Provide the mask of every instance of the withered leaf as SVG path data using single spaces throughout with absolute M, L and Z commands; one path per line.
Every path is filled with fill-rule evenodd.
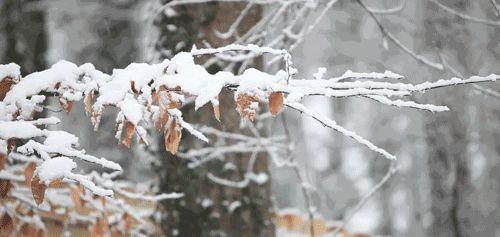
M 32 179 L 31 184 L 31 189 L 33 197 L 35 201 L 38 205 L 42 203 L 43 202 L 46 188 L 46 186 L 44 183 L 40 182 L 40 180 L 38 176 L 34 176 Z
M 25 182 L 27 186 L 31 186 L 31 182 L 34 174 L 34 172 L 36 168 L 36 164 L 34 162 L 30 162 L 26 167 L 24 171 Z
M 2 153 L 0 153 L 0 171 L 4 169 L 5 167 L 5 166 L 7 159 L 7 155 Z
M 70 189 L 70 193 L 73 204 L 76 211 L 80 214 L 82 214 L 83 213 L 84 201 L 81 197 L 80 194 L 80 189 L 75 187 L 71 187 Z
M 6 198 L 9 192 L 12 187 L 12 184 L 10 180 L 2 179 L 0 179 L 0 198 L 2 199 Z
M 38 230 L 36 226 L 33 224 L 25 223 L 23 224 L 22 224 L 19 230 L 20 237 L 21 236 L 37 236 Z
M 243 93 L 238 95 L 236 101 L 237 109 L 241 117 L 244 118 L 248 117 L 251 121 L 253 121 L 256 114 L 256 112 L 258 105 L 258 99 L 255 95 L 245 94 Z
M 3 77 L 0 81 L 0 101 L 3 101 L 7 93 L 10 89 L 13 84 L 14 84 L 14 80 L 12 78 L 8 77 L 4 78 Z
M 127 120 L 125 124 L 125 131 L 124 138 L 122 142 L 122 144 L 126 146 L 128 148 L 130 148 L 132 138 L 134 134 L 135 130 L 135 125 L 131 122 Z
M 181 133 L 180 128 L 178 124 L 175 119 L 173 119 L 170 124 L 170 125 L 165 131 L 165 144 L 166 150 L 170 152 L 172 154 L 176 154 L 178 150 L 181 137 Z
M 104 219 L 106 218 L 97 218 L 92 228 L 92 236 L 95 237 L 103 237 L 106 235 L 108 227 L 107 224 L 107 220 Z
M 87 115 L 89 115 L 93 114 L 93 91 L 91 91 L 86 94 L 84 99 L 85 107 L 85 108 Z
M 156 122 L 155 126 L 158 131 L 160 131 L 167 122 L 168 122 L 169 118 L 168 110 L 165 109 L 160 107 L 160 115 L 157 121 Z
M 282 92 L 272 92 L 269 97 L 269 109 L 272 115 L 275 116 L 283 109 L 284 96 Z
M 1 231 L 0 236 L 11 236 L 14 230 L 14 221 L 12 217 L 6 212 L 4 212 L 4 213 L 0 219 L 0 229 Z

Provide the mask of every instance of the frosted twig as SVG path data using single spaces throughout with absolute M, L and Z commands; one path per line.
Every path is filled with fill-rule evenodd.
M 500 26 L 500 21 L 493 21 L 491 20 L 478 18 L 467 15 L 463 13 L 461 13 L 445 5 L 436 0 L 429 0 L 432 2 L 439 6 L 439 7 L 447 12 L 456 16 L 462 19 L 467 20 L 473 22 L 479 23 L 492 26 Z M 495 0 L 490 0 L 493 1 Z
M 414 58 L 418 61 L 431 67 L 441 71 L 444 69 L 442 64 L 434 62 L 420 55 L 419 55 L 412 51 L 412 50 L 402 43 L 396 38 L 388 31 L 385 28 L 380 22 L 373 12 L 370 11 L 364 3 L 360 0 L 356 0 L 359 4 L 368 14 L 374 21 L 375 22 L 382 33 L 382 34 L 390 40 L 397 46 L 405 52 Z
M 346 129 L 339 125 L 334 121 L 328 118 L 322 116 L 308 109 L 300 103 L 296 102 L 291 102 L 293 103 L 286 102 L 286 106 L 304 114 L 314 119 L 322 124 L 327 127 L 339 132 L 344 135 L 353 139 L 359 143 L 380 154 L 389 159 L 394 160 L 397 158 L 383 149 L 376 146 L 369 141 L 353 132 Z
M 396 166 L 394 161 L 392 161 L 389 168 L 387 172 L 381 180 L 381 181 L 374 186 L 369 192 L 364 195 L 352 209 L 343 219 L 342 224 L 338 227 L 336 229 L 333 233 L 332 236 L 336 237 L 352 218 L 368 201 L 383 185 L 387 183 L 390 179 L 397 171 L 398 170 Z

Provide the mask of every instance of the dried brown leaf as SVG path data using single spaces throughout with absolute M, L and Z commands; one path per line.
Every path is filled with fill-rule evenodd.
M 237 109 L 239 113 L 242 118 L 247 118 L 247 117 L 252 121 L 253 121 L 256 114 L 256 112 L 258 105 L 258 99 L 255 95 L 251 95 L 242 93 L 237 96 L 236 105 L 237 105 Z
M 165 109 L 160 107 L 160 115 L 157 121 L 156 122 L 155 126 L 158 131 L 160 131 L 167 122 L 168 122 L 169 118 L 168 110 Z
M 34 176 L 32 179 L 31 184 L 31 189 L 33 197 L 35 201 L 38 205 L 42 203 L 43 202 L 46 188 L 46 186 L 44 183 L 40 182 L 40 180 L 38 176 Z
M 11 138 L 7 140 L 7 154 L 11 154 L 9 153 L 12 152 L 14 149 L 16 145 L 17 141 L 17 139 L 13 138 Z
M 10 180 L 2 179 L 0 179 L 0 198 L 2 199 L 6 198 L 9 192 L 13 185 L 12 184 Z
M 93 226 L 92 227 L 92 236 L 95 237 L 103 237 L 106 235 L 108 227 L 106 223 L 108 222 L 104 219 L 106 218 L 97 218 Z
M 20 237 L 21 236 L 27 236 L 31 237 L 33 236 L 37 236 L 38 230 L 36 226 L 33 224 L 26 223 L 22 224 L 19 230 Z
M 131 87 L 132 92 L 137 95 L 138 93 L 139 95 L 139 91 L 136 89 L 135 85 L 135 81 L 131 80 L 133 81 L 130 81 Z
M 0 101 L 4 101 L 3 100 L 13 84 L 14 84 L 14 80 L 12 78 L 8 77 L 7 77 L 0 80 Z
M 177 153 L 178 150 L 181 137 L 181 133 L 180 128 L 176 120 L 174 119 L 170 122 L 170 126 L 165 130 L 165 144 L 166 150 L 173 154 Z
M 214 115 L 217 121 L 220 122 L 220 108 L 218 103 L 215 105 L 212 101 L 212 104 Z
M 85 107 L 85 108 L 87 115 L 89 115 L 93 114 L 93 91 L 91 91 L 86 94 L 84 99 Z
M 26 167 L 24 171 L 25 182 L 27 186 L 31 186 L 31 182 L 34 174 L 34 172 L 36 168 L 36 164 L 34 162 L 30 162 Z
M 70 193 L 73 204 L 75 209 L 79 214 L 83 214 L 83 208 L 85 203 L 83 199 L 82 199 L 80 195 L 81 195 L 80 189 L 75 187 L 71 187 L 70 189 Z
M 0 171 L 4 169 L 5 167 L 5 166 L 7 159 L 7 155 L 2 153 L 0 153 Z
M 4 212 L 4 213 L 0 219 L 0 236 L 11 236 L 14 230 L 14 221 L 12 217 L 6 212 Z
M 127 120 L 125 126 L 125 131 L 124 138 L 122 142 L 122 144 L 126 146 L 128 148 L 130 148 L 132 138 L 134 134 L 135 130 L 135 125 L 131 122 Z
M 284 96 L 282 92 L 274 92 L 270 94 L 269 99 L 269 109 L 272 115 L 275 116 L 283 109 Z

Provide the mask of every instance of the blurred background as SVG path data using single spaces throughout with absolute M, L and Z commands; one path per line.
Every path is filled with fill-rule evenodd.
M 451 112 L 436 113 L 386 106 L 364 98 L 329 99 L 325 98 L 310 98 L 304 103 L 310 108 L 333 119 L 338 123 L 359 134 L 398 157 L 394 164 L 399 170 L 352 218 L 346 227 L 350 232 L 394 236 L 500 236 L 500 87 L 497 83 L 486 83 L 480 87 L 466 86 L 434 90 L 412 99 L 422 103 L 443 104 L 451 107 Z M 500 74 L 500 21 L 491 2 L 487 0 L 406 1 L 402 0 L 364 1 L 383 27 L 413 53 L 405 52 L 383 34 L 377 22 L 355 1 L 341 0 L 332 7 L 318 25 L 291 54 L 299 73 L 296 78 L 310 78 L 321 67 L 327 68 L 325 78 L 342 75 L 347 70 L 359 72 L 381 72 L 388 70 L 405 76 L 404 81 L 414 83 L 463 76 Z M 203 48 L 205 40 L 216 46 L 205 29 L 211 27 L 226 29 L 242 8 L 234 3 L 227 8 L 223 3 L 183 6 L 174 13 L 155 11 L 168 1 L 144 0 L 0 0 L 0 63 L 16 62 L 22 66 L 23 75 L 42 70 L 63 59 L 79 65 L 90 61 L 103 72 L 112 73 L 112 68 L 122 68 L 133 62 L 154 62 L 183 50 L 189 50 L 194 43 Z M 270 177 L 262 193 L 257 184 L 252 184 L 249 193 L 256 192 L 265 209 L 276 210 L 295 208 L 307 214 L 307 206 L 314 206 L 313 212 L 327 220 L 341 220 L 351 212 L 354 205 L 380 181 L 390 167 L 391 162 L 350 140 L 297 113 L 285 112 L 294 148 L 293 154 L 307 182 L 311 184 L 310 200 L 305 200 L 301 183 L 294 170 L 267 161 L 261 165 Z M 103 117 L 101 130 L 95 133 L 81 108 L 63 116 L 64 128 L 78 136 L 82 147 L 96 155 L 106 157 L 120 163 L 126 172 L 124 177 L 133 181 L 150 183 L 155 191 L 179 191 L 191 194 L 191 198 L 177 204 L 165 203 L 163 212 L 174 211 L 184 218 L 211 226 L 202 216 L 213 218 L 213 209 L 207 213 L 200 211 L 207 189 L 198 186 L 188 191 L 183 182 L 198 182 L 201 186 L 210 180 L 201 177 L 215 166 L 190 173 L 182 173 L 184 163 L 157 150 L 135 147 L 132 152 L 117 143 L 112 132 L 115 118 L 113 110 Z M 263 128 L 270 135 L 284 134 L 281 118 L 264 123 Z M 172 231 L 182 227 L 182 221 L 173 221 L 164 213 L 166 235 L 177 235 Z M 446 70 L 438 70 L 417 60 L 414 53 L 445 64 Z M 252 15 L 242 29 L 252 24 L 267 11 L 273 11 L 265 5 Z M 248 194 L 230 192 L 224 187 L 225 199 L 238 200 Z M 456 13 L 490 20 L 486 23 L 465 19 Z M 223 45 L 231 41 L 219 40 L 217 44 Z M 267 237 L 269 232 L 253 231 Z M 261 216 L 252 212 L 255 219 L 265 219 Z M 228 236 L 238 236 L 237 232 L 228 232 Z M 238 227 L 238 223 L 230 223 L 233 229 Z M 249 210 L 258 209 L 254 206 L 249 204 Z M 265 68 L 272 73 L 277 68 Z M 186 204 L 191 201 L 200 207 Z

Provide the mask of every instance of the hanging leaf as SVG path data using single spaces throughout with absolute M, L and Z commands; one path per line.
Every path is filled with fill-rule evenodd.
M 7 155 L 2 153 L 0 153 L 0 171 L 4 169 L 5 167 L 5 166 L 7 159 Z
M 215 117 L 218 122 L 220 122 L 220 109 L 219 105 L 213 105 L 213 110 Z
M 83 214 L 83 208 L 85 203 L 83 199 L 81 198 L 81 194 L 80 189 L 79 189 L 75 187 L 71 187 L 70 190 L 70 195 L 75 209 L 79 214 Z
M 61 105 L 65 110 L 67 113 L 71 112 L 73 105 L 73 101 L 69 101 L 63 98 L 60 98 L 59 101 Z
M 125 133 L 124 138 L 122 142 L 122 144 L 126 146 L 126 147 L 130 149 L 131 141 L 135 131 L 135 125 L 131 122 L 127 120 L 125 124 Z
M 284 96 L 282 92 L 274 92 L 270 94 L 269 99 L 269 109 L 272 115 L 275 116 L 283 109 L 283 106 Z
M 19 229 L 19 232 L 20 236 L 34 236 L 36 237 L 38 233 L 38 229 L 35 224 L 25 223 L 24 224 L 23 223 Z
M 45 184 L 40 182 L 40 180 L 38 176 L 34 176 L 32 179 L 31 184 L 31 189 L 33 197 L 35 201 L 38 205 L 42 203 L 43 202 L 46 188 L 46 186 Z
M 11 236 L 14 230 L 14 221 L 12 217 L 6 212 L 4 212 L 4 213 L 0 219 L 0 236 Z
M 12 187 L 13 186 L 10 180 L 2 179 L 0 179 L 0 198 L 3 199 L 7 197 L 7 195 Z
M 14 84 L 14 80 L 12 78 L 8 77 L 7 77 L 0 80 L 0 101 L 3 101 L 7 93 L 10 89 L 13 84 Z
M 237 109 L 239 113 L 242 118 L 247 118 L 247 117 L 252 121 L 253 121 L 256 114 L 256 111 L 258 107 L 258 99 L 255 95 L 243 94 L 239 94 L 236 101 Z
M 214 99 L 216 100 L 212 100 L 212 105 L 214 114 L 217 121 L 220 122 L 220 109 L 219 105 L 218 96 Z
M 173 154 L 177 153 L 178 150 L 181 137 L 181 133 L 180 128 L 177 122 L 176 123 L 176 119 L 172 119 L 172 120 L 169 127 L 165 130 L 165 144 L 166 150 Z
M 7 154 L 10 154 L 14 149 L 16 145 L 17 140 L 15 138 L 11 138 L 7 140 Z
M 30 162 L 26 167 L 24 171 L 25 182 L 27 186 L 31 186 L 31 182 L 34 174 L 34 172 L 36 168 L 36 164 L 34 162 Z
M 165 109 L 160 107 L 160 115 L 157 121 L 156 122 L 155 126 L 158 131 L 160 131 L 167 122 L 168 122 L 169 118 L 168 110 Z
M 135 81 L 131 80 L 133 81 L 130 81 L 131 87 L 132 92 L 137 95 L 139 94 L 139 92 L 136 88 L 135 85 Z
M 93 91 L 89 91 L 85 96 L 84 101 L 86 114 L 89 115 L 93 114 Z
M 129 234 L 130 230 L 134 225 L 139 224 L 139 222 L 131 215 L 126 212 L 123 215 L 122 219 L 124 220 L 124 226 L 125 234 Z
M 53 180 L 49 183 L 49 187 L 54 188 L 61 188 L 63 185 L 63 180 L 62 178 L 58 178 L 58 179 Z
M 106 223 L 105 218 L 97 218 L 92 228 L 92 236 L 95 237 L 103 237 L 106 235 L 108 227 Z

